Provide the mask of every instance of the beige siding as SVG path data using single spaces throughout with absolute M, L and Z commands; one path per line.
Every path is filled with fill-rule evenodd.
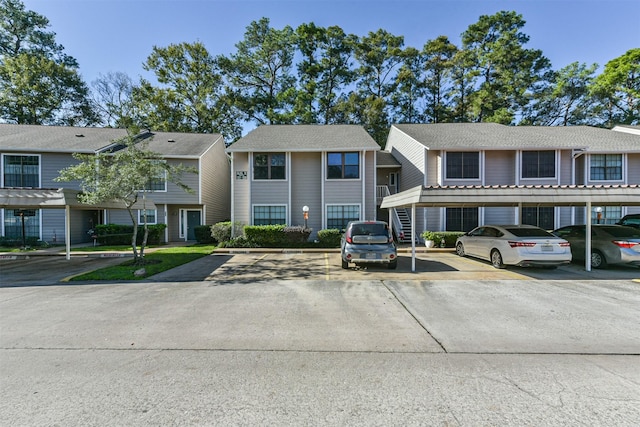
M 198 204 L 200 196 L 199 179 L 198 174 L 190 173 L 184 173 L 181 177 L 181 181 L 191 189 L 193 193 L 188 193 L 174 183 L 167 182 L 167 191 L 156 191 L 147 193 L 147 196 L 157 204 Z M 174 159 L 170 159 L 166 161 L 172 165 L 176 166 L 180 164 L 189 168 L 198 168 L 198 161 L 194 159 L 187 159 L 178 161 Z
M 322 197 L 321 199 L 322 185 L 322 155 L 319 153 L 291 153 L 291 202 L 290 211 L 291 225 L 304 225 L 302 206 L 309 206 L 309 217 L 307 225 L 316 232 L 322 228 L 323 220 Z
M 572 152 L 569 150 L 561 150 L 560 153 L 560 160 L 559 164 L 560 172 L 559 170 L 560 178 L 560 185 L 572 185 Z
M 281 205 L 289 203 L 289 182 L 286 180 L 253 180 L 251 183 L 251 204 L 263 204 Z
M 425 154 L 426 148 L 421 144 L 408 136 L 394 127 L 392 127 L 390 131 L 387 143 L 386 150 L 390 151 L 393 155 L 402 165 L 401 176 L 399 182 L 399 191 L 403 191 L 424 184 L 424 172 Z M 432 185 L 436 183 L 429 182 L 428 184 Z
M 635 153 L 628 155 L 627 172 L 627 184 L 640 184 L 640 154 Z
M 232 186 L 233 196 L 233 221 L 245 224 L 250 224 L 251 219 L 250 204 L 251 180 L 251 171 L 249 170 L 248 153 L 242 153 L 234 152 L 232 162 L 232 176 L 231 178 L 233 182 Z M 243 174 L 246 174 L 242 180 Z
M 485 151 L 485 164 L 484 168 L 485 178 L 485 185 L 514 185 L 516 173 L 515 169 L 516 161 L 516 155 L 515 151 Z
M 364 173 L 365 185 L 365 198 L 366 202 L 365 209 L 365 218 L 372 219 L 376 219 L 376 185 L 375 156 L 375 152 L 365 152 L 365 169 Z
M 230 219 L 230 205 L 231 201 L 230 196 L 230 162 L 225 150 L 224 140 L 221 137 L 202 157 L 200 163 L 200 180 L 202 188 L 201 195 L 201 200 L 206 212 L 203 218 L 203 224 L 213 224 Z

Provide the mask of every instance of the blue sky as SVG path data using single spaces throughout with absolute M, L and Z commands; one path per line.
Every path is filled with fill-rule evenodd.
M 78 59 L 82 76 L 90 84 L 101 73 L 120 71 L 127 73 L 135 80 L 144 73 L 141 65 L 155 46 L 163 47 L 173 43 L 201 41 L 213 55 L 232 53 L 236 43 L 243 39 L 245 28 L 253 21 L 267 16 L 275 29 L 310 22 L 323 26 L 338 25 L 347 32 L 362 36 L 380 28 L 405 37 L 405 46 L 422 47 L 426 41 L 443 34 L 459 45 L 460 34 L 481 15 L 490 15 L 502 10 L 514 10 L 522 15 L 527 22 L 523 31 L 531 37 L 528 47 L 542 50 L 556 70 L 573 62 L 597 63 L 601 66 L 630 49 L 640 47 L 640 0 L 413 0 L 278 0 L 23 0 L 25 7 L 46 16 L 66 53 Z

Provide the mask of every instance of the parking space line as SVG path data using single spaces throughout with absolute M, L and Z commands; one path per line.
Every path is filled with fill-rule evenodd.
M 229 279 L 231 279 L 241 274 L 247 269 L 254 266 L 257 263 L 265 258 L 270 254 L 266 253 L 261 256 L 253 260 L 253 262 L 249 263 L 238 269 L 238 271 L 230 276 L 229 275 Z
M 325 262 L 325 280 L 330 280 L 330 266 L 328 253 L 326 253 L 324 254 Z

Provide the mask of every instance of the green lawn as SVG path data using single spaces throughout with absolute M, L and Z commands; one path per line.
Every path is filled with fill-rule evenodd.
M 143 266 L 133 265 L 131 260 L 127 261 L 115 266 L 100 269 L 73 277 L 69 280 L 75 281 L 94 280 L 139 280 L 184 264 L 205 256 L 211 254 L 216 247 L 215 245 L 192 245 L 194 246 L 177 247 L 164 249 L 160 249 L 152 253 L 145 254 L 145 259 L 148 263 Z M 145 268 L 147 274 L 138 277 L 134 276 L 134 272 L 141 268 Z
M 129 245 L 99 245 L 97 246 L 85 246 L 71 249 L 71 251 L 82 252 L 92 252 L 113 251 L 119 251 L 132 252 L 132 247 Z M 157 245 L 145 245 L 145 250 L 149 248 L 157 248 Z M 138 246 L 138 251 L 140 248 Z

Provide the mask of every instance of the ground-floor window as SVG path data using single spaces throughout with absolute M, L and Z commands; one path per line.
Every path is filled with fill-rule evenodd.
M 554 213 L 554 207 L 522 207 L 522 224 L 537 226 L 546 230 L 552 230 L 555 228 Z
M 22 239 L 23 235 L 22 220 L 24 217 L 24 229 L 25 237 L 40 238 L 40 210 L 36 209 L 4 209 L 3 221 L 4 231 L 4 236 L 9 239 Z
M 345 229 L 348 222 L 360 220 L 360 205 L 331 205 L 327 207 L 327 229 Z
M 254 206 L 253 211 L 253 225 L 286 225 L 286 206 L 282 205 L 276 205 L 274 206 Z
M 462 231 L 467 232 L 478 226 L 478 208 L 446 208 L 446 231 Z
M 592 224 L 615 224 L 621 219 L 622 215 L 622 208 L 619 206 L 606 206 L 602 207 L 592 207 Z
M 149 224 L 157 224 L 157 210 L 153 209 L 149 209 L 145 210 L 139 210 L 138 213 L 138 223 L 140 224 L 144 224 L 145 222 L 145 216 L 146 218 L 146 223 Z

